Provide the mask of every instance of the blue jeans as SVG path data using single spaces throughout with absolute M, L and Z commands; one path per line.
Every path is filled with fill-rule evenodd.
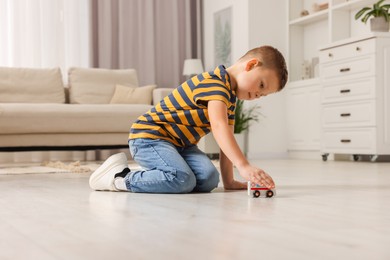
M 196 145 L 184 148 L 174 146 L 173 144 L 165 140 L 143 139 L 135 139 L 129 141 L 130 152 L 133 158 L 143 169 L 129 173 L 125 178 L 126 187 L 133 192 L 160 193 L 176 193 L 203 192 L 209 192 L 218 186 L 219 180 L 219 172 L 207 156 L 206 154 L 199 150 Z

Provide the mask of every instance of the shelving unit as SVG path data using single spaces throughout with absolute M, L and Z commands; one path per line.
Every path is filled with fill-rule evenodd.
M 303 97 L 321 97 L 322 88 L 321 87 L 320 73 L 314 74 L 314 68 L 310 67 L 311 73 L 309 77 L 303 77 L 305 70 L 303 64 L 305 61 L 311 64 L 314 58 L 319 58 L 319 50 L 322 46 L 331 44 L 335 42 L 349 41 L 349 39 L 363 36 L 370 33 L 369 23 L 365 24 L 355 20 L 354 16 L 362 7 L 371 6 L 378 0 L 286 0 L 288 13 L 287 32 L 288 34 L 287 38 L 289 42 L 287 58 L 289 73 L 289 83 L 287 89 L 291 89 L 291 93 L 287 94 L 287 103 L 295 105 L 288 107 L 287 116 L 295 118 L 300 114 L 296 111 L 305 111 L 307 104 L 304 103 L 300 105 L 296 101 L 302 99 L 299 95 Z M 297 134 L 289 137 L 288 146 L 288 150 L 309 150 L 320 151 L 321 147 L 321 143 L 312 142 L 309 146 L 307 141 L 300 146 L 298 140 L 304 140 L 309 136 L 316 137 L 321 131 L 321 124 L 317 127 L 302 131 L 302 126 L 297 126 L 292 120 L 288 125 L 289 131 Z M 317 122 L 321 115 L 320 101 L 318 105 L 311 102 L 310 106 L 313 112 L 309 113 L 305 121 L 312 121 Z M 329 3 L 327 9 L 315 12 L 313 10 L 313 4 Z M 306 10 L 310 13 L 305 16 L 301 16 L 302 10 Z M 390 0 L 386 0 L 389 4 Z
M 312 58 L 318 57 L 318 50 L 321 45 L 327 44 L 341 40 L 363 35 L 369 33 L 369 24 L 364 24 L 354 19 L 356 12 L 365 6 L 370 6 L 378 0 L 331 0 L 327 1 L 309 0 L 287 0 L 288 10 L 288 28 L 289 50 L 288 57 L 290 73 L 290 81 L 298 81 L 302 80 L 302 64 L 305 60 L 311 62 Z M 314 4 L 318 4 L 328 2 L 328 8 L 317 12 L 312 11 Z M 303 10 L 309 11 L 309 15 L 305 16 L 300 16 Z

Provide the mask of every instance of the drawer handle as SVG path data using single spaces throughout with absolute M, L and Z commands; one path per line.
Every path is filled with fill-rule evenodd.
M 361 48 L 357 46 L 356 49 L 356 51 L 361 51 Z
M 351 143 L 351 140 L 349 139 L 341 139 L 340 142 L 343 143 Z
M 328 53 L 328 57 L 333 57 L 333 54 L 332 53 Z
M 349 117 L 352 115 L 349 113 L 343 113 L 339 115 L 342 117 Z
M 349 89 L 344 89 L 339 91 L 341 92 L 339 93 L 349 93 L 352 91 Z
M 339 70 L 341 71 L 339 72 L 346 72 L 350 71 L 350 68 L 343 68 Z

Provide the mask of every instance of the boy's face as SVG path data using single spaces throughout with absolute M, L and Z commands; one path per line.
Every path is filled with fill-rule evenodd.
M 261 66 L 259 60 L 253 59 L 246 63 L 245 70 L 238 74 L 236 78 L 236 83 L 237 85 L 235 90 L 237 98 L 241 100 L 250 100 L 257 99 L 263 96 L 267 96 L 268 95 L 279 91 L 279 81 L 276 72 L 273 70 L 265 68 Z

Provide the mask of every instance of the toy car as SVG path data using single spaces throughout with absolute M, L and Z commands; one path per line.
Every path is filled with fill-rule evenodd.
M 272 197 L 277 194 L 276 193 L 274 189 L 269 189 L 265 187 L 252 183 L 249 180 L 247 185 L 248 189 L 248 196 L 252 196 L 255 198 L 257 198 L 261 196 L 264 196 L 268 198 Z

